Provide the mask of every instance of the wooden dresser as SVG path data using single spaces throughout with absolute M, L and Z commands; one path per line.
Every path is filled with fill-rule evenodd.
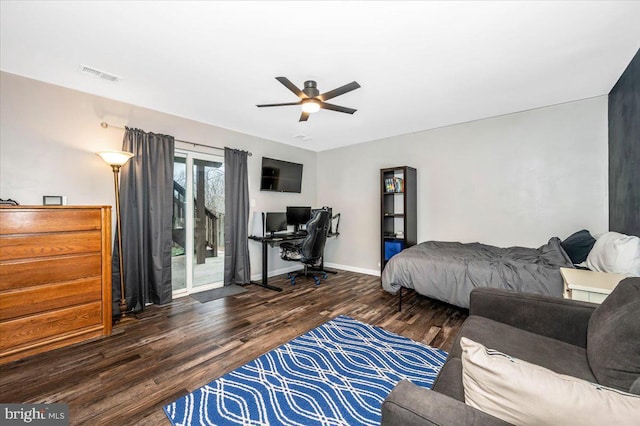
M 111 333 L 111 206 L 0 206 L 0 364 L 35 354 Z

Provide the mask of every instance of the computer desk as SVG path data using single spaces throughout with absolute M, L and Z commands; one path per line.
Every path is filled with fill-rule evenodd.
M 300 241 L 306 237 L 306 233 L 283 233 L 265 237 L 255 236 L 250 236 L 247 238 L 262 243 L 262 277 L 261 281 L 257 281 L 251 280 L 250 283 L 256 285 L 275 291 L 282 291 L 282 288 L 272 286 L 268 284 L 268 246 L 275 247 L 283 242 Z M 323 254 L 320 268 L 326 272 L 336 274 L 336 271 L 324 270 L 324 254 Z M 336 232 L 327 234 L 327 238 L 336 238 L 340 235 Z

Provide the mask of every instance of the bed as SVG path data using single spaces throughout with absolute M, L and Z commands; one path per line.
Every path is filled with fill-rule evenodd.
M 414 289 L 419 294 L 468 309 L 471 290 L 476 287 L 489 287 L 511 289 L 526 292 L 562 297 L 563 291 L 563 282 L 559 271 L 560 267 L 574 268 L 574 264 L 561 245 L 560 238 L 554 237 L 545 244 L 538 248 L 515 247 L 503 248 L 477 243 L 427 241 L 406 249 L 389 260 L 382 273 L 382 287 L 394 295 L 402 288 Z

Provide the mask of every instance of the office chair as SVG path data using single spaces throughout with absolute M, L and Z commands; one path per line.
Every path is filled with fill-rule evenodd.
M 312 209 L 312 216 L 316 211 L 321 210 L 327 210 L 329 213 L 330 218 L 329 225 L 329 234 L 333 234 L 338 235 L 339 233 L 340 213 L 338 213 L 334 215 L 332 213 L 332 208 L 327 206 L 323 206 L 322 208 L 316 209 Z M 334 223 L 335 225 L 335 231 L 333 228 Z
M 307 277 L 312 276 L 317 286 L 321 282 L 317 275 L 321 275 L 323 280 L 327 278 L 327 274 L 323 271 L 313 270 L 313 268 L 322 264 L 322 259 L 330 222 L 330 213 L 326 210 L 316 210 L 313 215 L 306 225 L 307 234 L 303 240 L 298 243 L 284 242 L 280 245 L 281 251 L 280 255 L 283 260 L 292 261 L 297 261 L 303 263 L 304 269 L 296 273 L 289 273 L 287 277 L 291 279 L 291 284 L 294 285 L 296 278 L 303 276 Z
M 335 214 L 337 215 L 332 216 L 331 221 L 330 232 L 336 234 L 334 235 L 339 235 L 339 227 L 341 214 L 339 213 Z M 333 223 L 335 223 L 335 231 L 333 228 Z

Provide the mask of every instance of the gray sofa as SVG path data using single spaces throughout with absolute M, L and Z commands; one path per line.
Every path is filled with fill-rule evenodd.
M 558 373 L 576 377 L 640 395 L 640 278 L 627 278 L 620 283 L 601 305 L 564 299 L 491 288 L 477 288 L 472 291 L 469 316 L 463 324 L 445 364 L 437 377 L 432 390 L 421 388 L 407 381 L 401 381 L 386 398 L 382 406 L 382 425 L 497 425 L 506 423 L 499 419 L 465 404 L 462 371 L 460 339 L 465 337 L 512 356 L 550 369 Z

